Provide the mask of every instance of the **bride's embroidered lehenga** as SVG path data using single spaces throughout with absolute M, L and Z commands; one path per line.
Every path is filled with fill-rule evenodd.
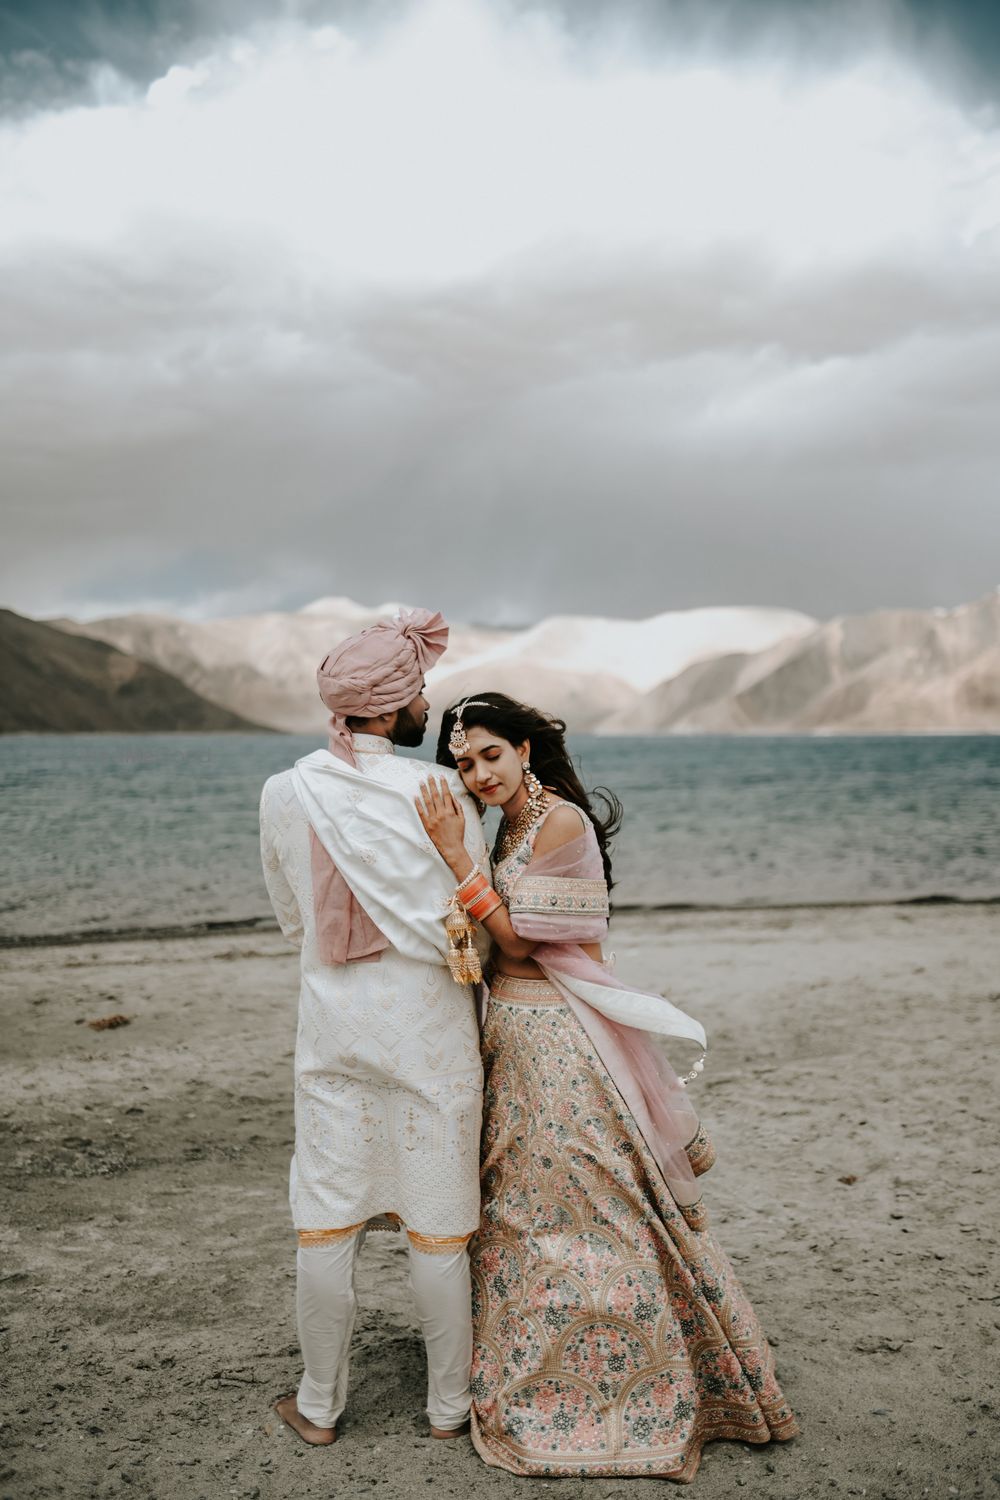
M 687 1482 L 695 1477 L 704 1442 L 725 1437 L 758 1444 L 795 1436 L 796 1421 L 776 1382 L 772 1352 L 728 1260 L 709 1230 L 696 1181 L 715 1157 L 683 1088 L 648 1038 L 634 1029 L 636 1016 L 663 1034 L 696 1036 L 701 1029 L 662 999 L 629 992 L 579 947 L 606 934 L 608 905 L 599 850 L 589 821 L 580 837 L 548 855 L 532 855 L 540 818 L 519 849 L 495 868 L 494 880 L 519 934 L 542 944 L 532 955 L 547 976 L 542 980 L 493 975 L 482 1037 L 485 1082 L 481 1228 L 471 1249 L 476 1347 L 472 1376 L 474 1445 L 486 1462 L 522 1475 L 654 1475 Z M 658 1005 L 669 1018 L 651 1023 L 649 1008 Z

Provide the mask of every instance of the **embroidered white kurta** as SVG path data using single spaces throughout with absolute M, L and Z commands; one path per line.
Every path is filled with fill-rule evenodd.
M 393 753 L 387 740 L 356 735 L 357 770 L 322 750 L 266 782 L 261 801 L 261 845 L 266 885 L 283 934 L 301 948 L 301 981 L 295 1065 L 295 1146 L 289 1191 L 296 1229 L 344 1228 L 386 1214 L 396 1214 L 409 1229 L 431 1236 L 467 1235 L 478 1226 L 482 1073 L 472 993 L 453 981 L 447 968 L 443 917 L 455 883 L 420 826 L 412 800 L 428 773 L 445 776 L 466 812 L 466 845 L 474 861 L 488 872 L 488 857 L 479 818 L 456 773 Z M 393 944 L 374 961 L 330 967 L 319 962 L 313 908 L 309 827 L 313 826 L 350 887 Z

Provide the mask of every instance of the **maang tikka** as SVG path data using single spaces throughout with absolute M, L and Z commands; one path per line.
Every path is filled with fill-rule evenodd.
M 462 717 L 465 711 L 470 707 L 493 707 L 482 700 L 466 700 L 460 703 L 456 711 L 455 721 L 449 736 L 449 750 L 455 760 L 470 754 L 471 749 Z

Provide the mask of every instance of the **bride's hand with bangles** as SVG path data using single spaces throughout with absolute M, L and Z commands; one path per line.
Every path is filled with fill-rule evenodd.
M 444 779 L 431 776 L 421 784 L 421 793 L 414 800 L 418 816 L 429 838 L 459 882 L 473 869 L 473 862 L 465 846 L 465 819 L 463 811 Z

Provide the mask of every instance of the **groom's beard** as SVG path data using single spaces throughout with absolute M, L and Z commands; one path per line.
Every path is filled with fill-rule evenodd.
M 393 744 L 398 746 L 411 748 L 419 746 L 423 741 L 426 729 L 427 715 L 423 714 L 418 717 L 411 714 L 408 709 L 401 709 L 398 714 L 396 726 L 390 737 Z

